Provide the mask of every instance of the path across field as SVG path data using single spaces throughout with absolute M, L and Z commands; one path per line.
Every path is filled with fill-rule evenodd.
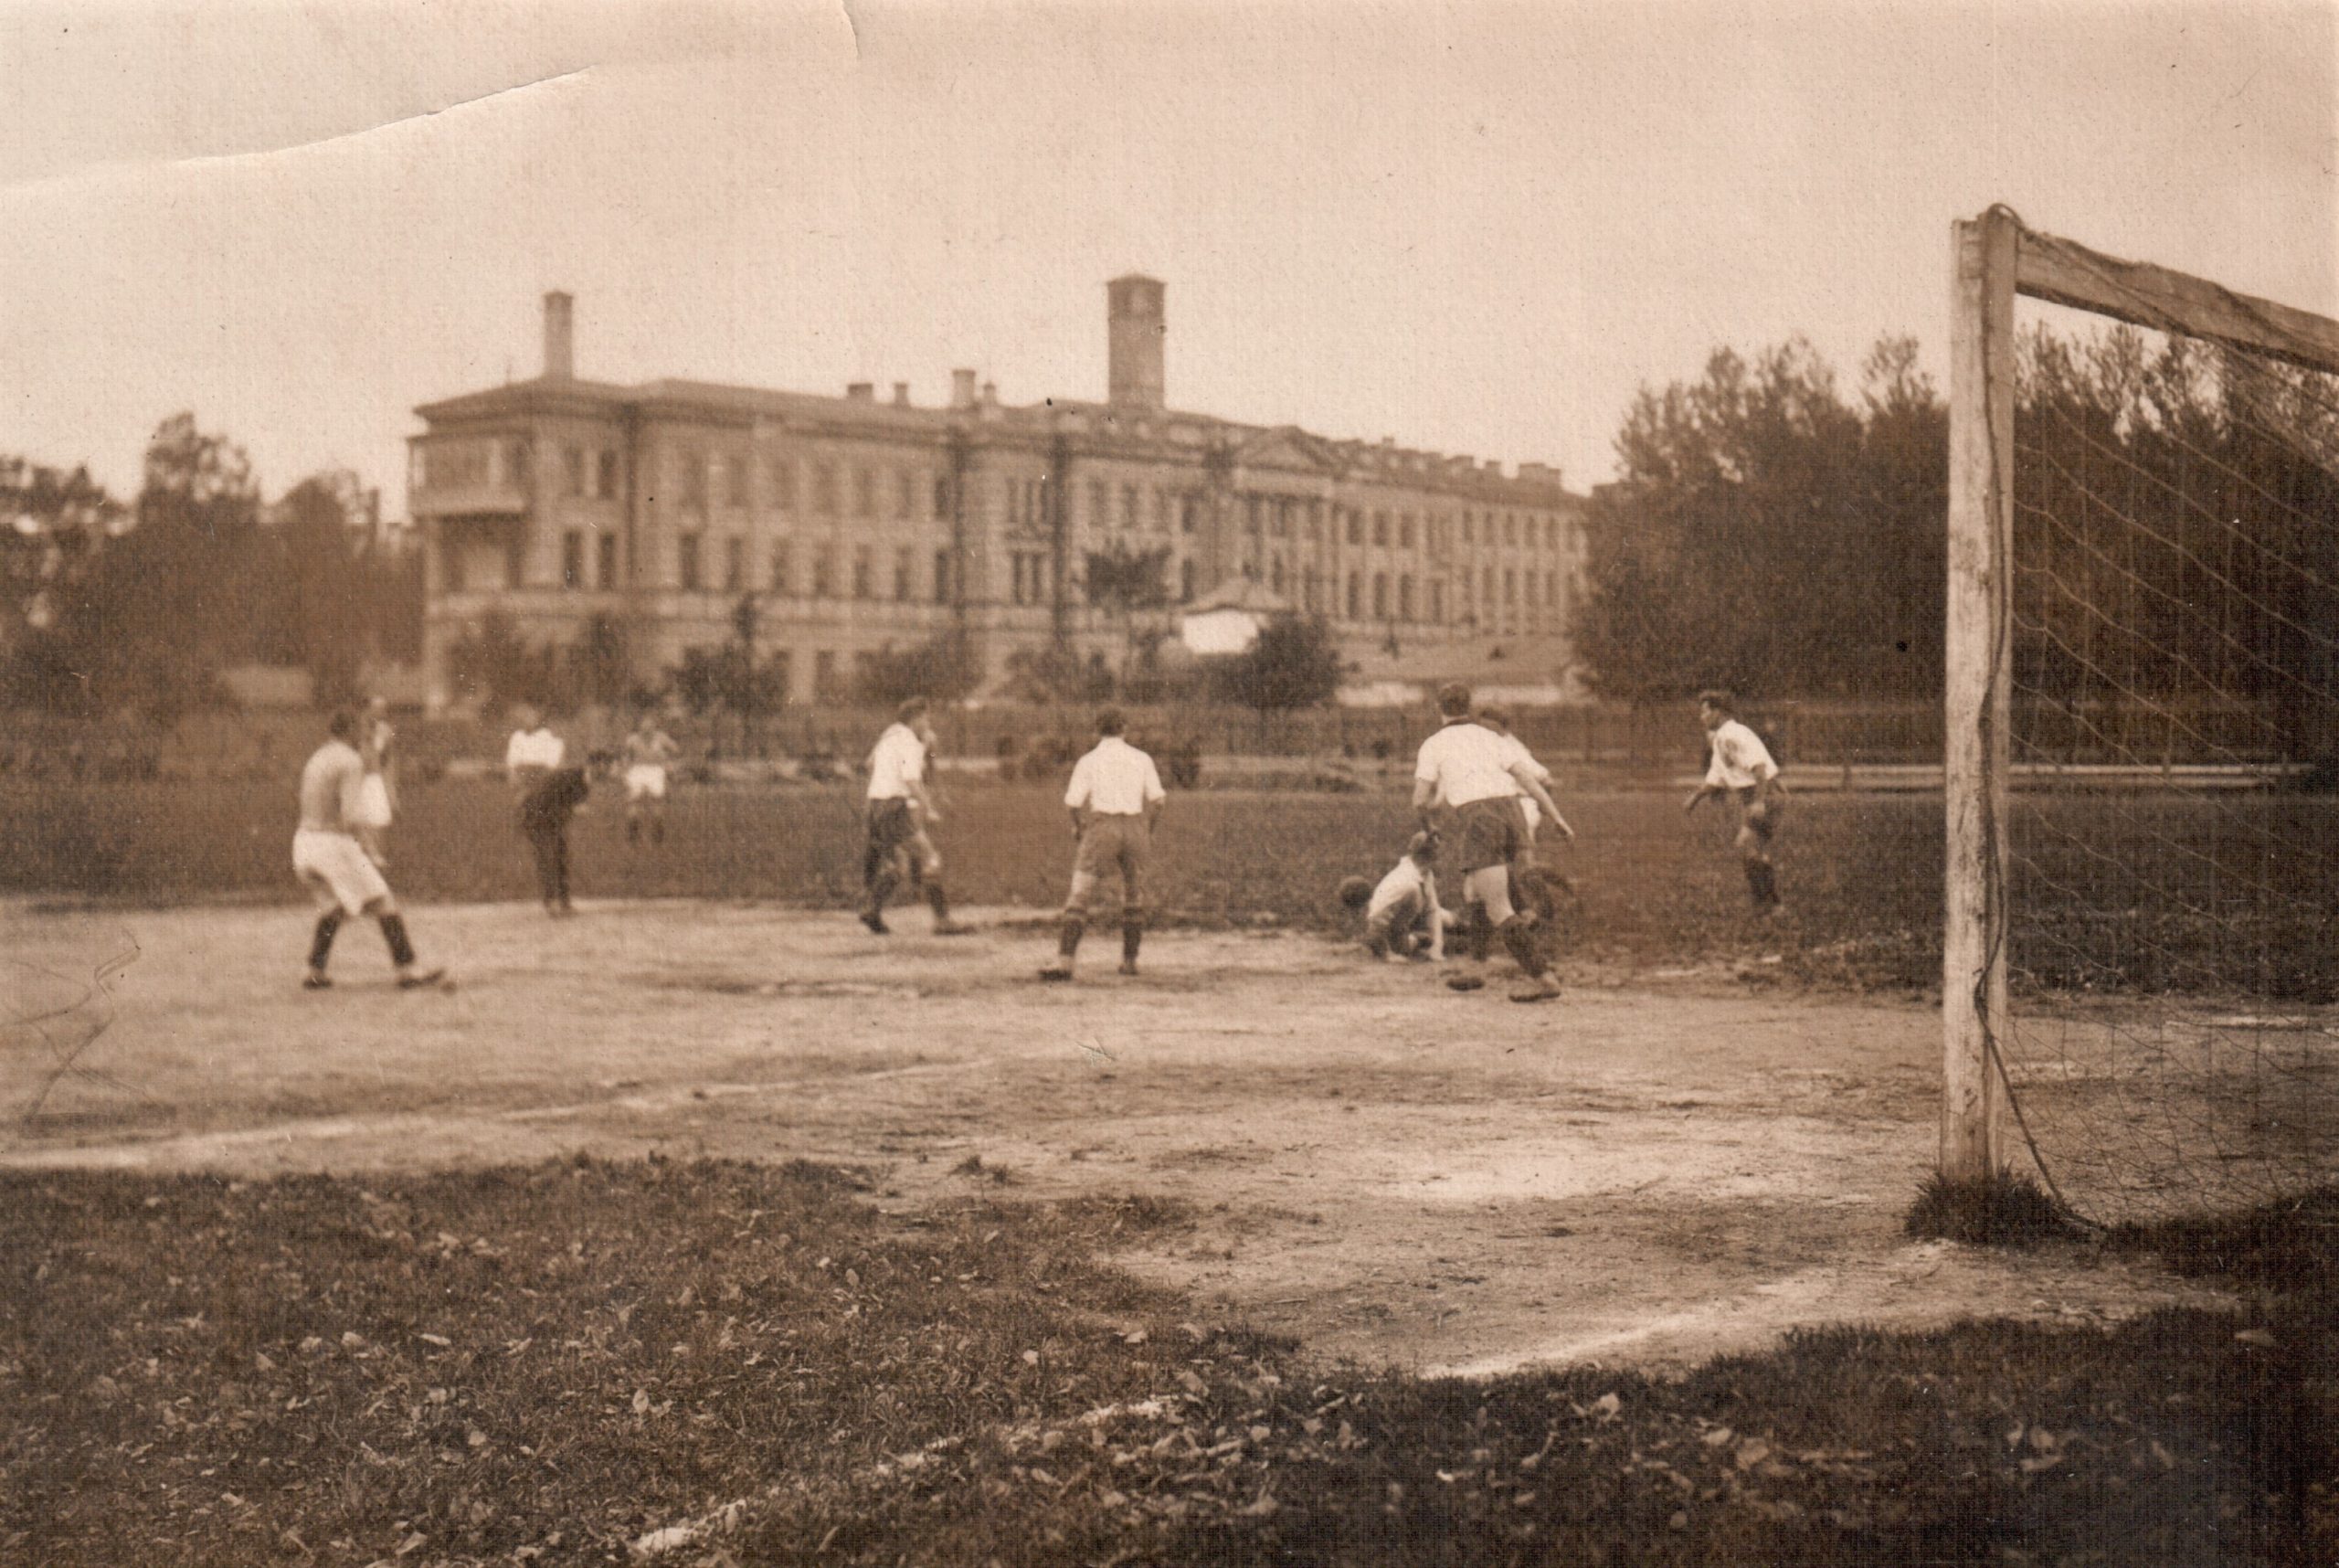
M 526 1160 L 576 1150 L 826 1160 L 867 1167 L 889 1209 L 990 1197 L 1161 1196 L 1191 1202 L 1200 1220 L 1134 1263 L 1214 1310 L 1296 1336 L 1318 1352 L 1428 1369 L 1493 1371 L 1540 1361 L 1680 1361 L 1762 1343 L 1795 1322 L 1921 1323 L 1973 1313 L 2100 1321 L 2208 1291 L 2073 1251 L 2023 1259 L 1902 1239 L 1899 1222 L 1933 1156 L 1939 1022 L 1932 1010 L 1761 990 L 1721 969 L 1670 972 L 1627 987 L 1581 986 L 1542 1008 L 1447 992 L 1424 968 L 1376 965 L 1320 938 L 1282 932 L 1157 935 L 1137 981 L 1101 967 L 1065 991 L 1032 983 L 1050 944 L 1029 918 L 978 910 L 981 935 L 937 940 L 913 912 L 882 942 L 843 915 L 665 900 L 596 906 L 562 924 L 521 905 L 426 907 L 414 919 L 427 954 L 455 962 L 460 990 L 400 994 L 369 927 L 344 932 L 330 993 L 296 987 L 307 918 L 292 908 L 53 914 L 1 906 L 0 1160 L 13 1166 L 107 1165 L 270 1174 Z

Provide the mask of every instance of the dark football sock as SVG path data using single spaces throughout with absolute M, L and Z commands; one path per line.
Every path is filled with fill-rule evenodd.
M 322 915 L 316 922 L 308 963 L 312 969 L 322 970 L 325 968 L 334 938 L 344 918 L 338 910 Z
M 1125 917 L 1121 927 L 1124 961 L 1134 963 L 1138 956 L 1144 927 L 1141 918 Z
M 394 961 L 401 969 L 414 965 L 417 954 L 411 945 L 402 916 L 397 913 L 379 916 L 379 923 Z
M 1531 978 L 1540 978 L 1547 966 L 1533 938 L 1533 922 L 1522 918 L 1515 917 L 1501 927 L 1500 934 L 1506 948 L 1526 974 Z
M 947 924 L 950 918 L 947 895 L 945 890 L 939 882 L 927 882 L 925 890 L 926 901 L 937 925 Z
M 1758 908 L 1767 909 L 1779 902 L 1773 868 L 1767 860 L 1748 860 L 1745 863 L 1745 875 L 1752 900 Z
M 1066 916 L 1064 920 L 1060 935 L 1060 956 L 1067 961 L 1075 955 L 1085 932 L 1085 920 L 1076 916 Z

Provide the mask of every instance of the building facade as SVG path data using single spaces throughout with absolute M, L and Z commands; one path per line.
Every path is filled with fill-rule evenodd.
M 495 611 L 527 642 L 575 644 L 598 617 L 619 628 L 637 680 L 650 686 L 688 650 L 730 641 L 741 599 L 756 599 L 758 656 L 779 662 L 790 701 L 846 700 L 862 659 L 955 632 L 997 682 L 1015 654 L 1061 647 L 1085 662 L 1117 662 L 1127 641 L 1127 615 L 1086 595 L 1090 557 L 1160 556 L 1166 616 L 1243 577 L 1297 610 L 1323 616 L 1357 656 L 1469 666 L 1493 648 L 1520 669 L 1564 665 L 1566 632 L 1581 579 L 1582 502 L 1542 464 L 1502 465 L 1174 411 L 1165 406 L 1163 284 L 1133 275 L 1108 283 L 1108 399 L 1009 407 L 970 370 L 956 370 L 947 407 L 914 406 L 903 382 L 884 400 L 864 382 L 836 397 L 673 380 L 619 387 L 576 376 L 570 297 L 546 295 L 542 376 L 418 408 L 426 430 L 410 440 L 410 510 L 424 534 L 427 575 L 426 663 L 435 702 L 446 702 L 448 648 Z

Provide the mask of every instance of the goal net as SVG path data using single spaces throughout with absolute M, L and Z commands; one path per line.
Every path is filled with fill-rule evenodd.
M 2157 267 L 2119 260 L 2028 228 L 2002 207 L 1959 228 L 1953 407 L 1944 1171 L 2035 1172 L 2078 1213 L 2104 1223 L 2249 1206 L 2339 1180 L 2339 324 Z

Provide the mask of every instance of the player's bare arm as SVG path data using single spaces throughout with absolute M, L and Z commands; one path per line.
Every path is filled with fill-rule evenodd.
M 1572 841 L 1573 832 L 1557 807 L 1537 770 L 1525 764 L 1513 764 L 1509 771 L 1528 792 L 1557 832 L 1564 838 Z

